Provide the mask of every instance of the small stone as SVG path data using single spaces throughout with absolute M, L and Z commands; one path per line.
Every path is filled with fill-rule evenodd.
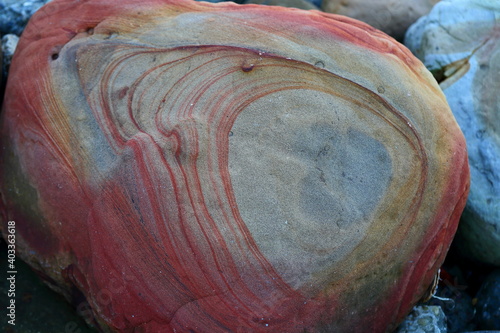
M 429 306 L 424 305 L 420 306 L 415 306 L 413 310 L 397 330 L 396 333 L 446 333 L 447 331 L 445 314 L 440 306 Z
M 4 61 L 4 66 L 8 67 L 10 64 L 19 40 L 19 36 L 12 34 L 8 34 L 4 36 L 3 36 L 1 41 L 2 47 L 2 54 Z
M 9 67 L 11 62 L 12 57 L 16 48 L 19 38 L 13 34 L 7 34 L 1 39 L 0 58 L 0 102 L 3 98 L 3 95 Z
M 457 247 L 463 256 L 491 265 L 500 266 L 500 103 L 498 73 L 500 69 L 500 36 L 498 28 L 500 21 L 500 2 L 493 0 L 443 0 L 435 6 L 428 16 L 422 18 L 409 29 L 404 42 L 434 75 L 444 92 L 451 108 L 466 138 L 471 170 L 471 187 L 467 205 L 463 215 L 456 238 Z
M 476 306 L 476 321 L 478 325 L 478 328 L 486 330 L 496 330 L 500 329 L 500 269 L 497 269 L 488 275 L 482 285 L 476 296 L 477 301 Z

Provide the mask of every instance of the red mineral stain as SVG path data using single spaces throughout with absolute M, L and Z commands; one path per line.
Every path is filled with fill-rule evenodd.
M 115 0 L 54 0 L 33 16 L 20 41 L 12 65 L 1 116 L 0 180 L 2 232 L 8 219 L 18 222 L 22 256 L 35 266 L 69 298 L 76 294 L 90 304 L 88 321 L 98 323 L 103 330 L 157 332 L 261 332 L 383 331 L 392 330 L 424 293 L 443 260 L 467 197 L 469 176 L 464 139 L 436 83 L 409 51 L 382 33 L 358 21 L 329 14 L 263 6 L 245 6 L 176 0 L 122 0 L 118 6 Z M 240 154 L 261 159 L 273 151 L 273 163 L 263 166 L 272 181 L 280 180 L 279 170 L 314 170 L 315 158 L 305 158 L 319 140 L 339 140 L 338 149 L 352 127 L 385 149 L 391 174 L 373 210 L 357 218 L 352 226 L 368 224 L 356 242 L 350 233 L 331 233 L 327 227 L 310 220 L 300 204 L 287 211 L 279 208 L 280 200 L 289 203 L 302 193 L 291 187 L 268 192 L 251 184 L 244 192 L 263 191 L 264 205 L 276 204 L 275 213 L 290 214 L 318 238 L 339 237 L 337 246 L 349 245 L 346 253 L 308 251 L 316 244 L 300 244 L 282 251 L 294 236 L 291 224 L 272 220 L 263 231 L 254 224 L 270 216 L 243 218 L 260 203 L 236 196 L 236 169 L 248 174 L 250 165 L 239 165 L 233 158 L 231 145 L 245 137 Z M 335 178 L 344 162 L 356 170 L 366 164 L 356 145 L 342 154 L 340 165 L 328 165 L 335 182 L 330 191 L 340 191 L 346 179 Z M 243 116 L 249 119 L 237 133 L 233 128 Z M 257 116 L 256 104 L 265 99 L 263 116 Z M 312 49 L 322 54 L 321 61 L 310 55 Z M 253 139 L 259 140 L 255 152 L 249 148 Z M 311 261 L 322 263 L 308 270 Z M 295 185 L 308 178 L 290 180 Z

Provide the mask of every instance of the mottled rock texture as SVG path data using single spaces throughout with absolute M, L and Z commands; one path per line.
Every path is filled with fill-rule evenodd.
M 415 307 L 395 333 L 447 333 L 446 317 L 441 307 L 437 306 L 420 305 Z
M 407 48 L 360 21 L 319 12 L 257 5 L 214 4 L 189 1 L 129 0 L 75 1 L 55 0 L 34 15 L 21 38 L 12 64 L 2 115 L 0 161 L 1 217 L 3 229 L 9 220 L 16 220 L 18 254 L 72 302 L 89 301 L 95 324 L 109 331 L 174 332 L 301 332 L 385 331 L 393 329 L 427 290 L 443 260 L 467 197 L 469 176 L 464 138 L 434 78 Z
M 478 328 L 486 330 L 500 330 L 500 269 L 497 269 L 487 276 L 476 296 L 476 310 L 477 308 L 476 316 L 476 320 L 478 324 Z
M 453 1 L 443 1 L 436 5 L 429 15 L 421 19 L 409 29 L 405 43 L 424 63 L 434 74 L 443 89 L 452 110 L 466 138 L 471 169 L 471 191 L 457 236 L 457 244 L 462 253 L 476 260 L 493 265 L 500 266 L 500 99 L 498 74 L 500 70 L 500 2 L 483 0 L 468 1 L 457 0 Z
M 414 23 L 418 18 L 428 13 L 431 9 L 439 0 L 345 0 L 323 0 L 322 5 L 322 9 L 327 12 L 348 16 L 365 22 L 385 32 L 398 40 L 402 41 L 406 31 L 410 25 Z
M 8 34 L 4 36 L 3 36 L 1 40 L 1 53 L 0 57 L 2 57 L 3 61 L 2 65 L 0 66 L 2 69 L 3 74 L 7 74 L 11 61 L 19 40 L 19 36 L 12 34 Z
M 15 34 L 19 36 L 21 34 L 29 19 L 33 14 L 35 12 L 50 0 L 0 0 L 0 35 L 9 34 Z

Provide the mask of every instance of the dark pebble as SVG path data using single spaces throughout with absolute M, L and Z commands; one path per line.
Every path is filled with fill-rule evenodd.
M 487 276 L 475 297 L 476 317 L 477 325 L 479 329 L 488 330 L 500 330 L 500 269 L 496 269 Z

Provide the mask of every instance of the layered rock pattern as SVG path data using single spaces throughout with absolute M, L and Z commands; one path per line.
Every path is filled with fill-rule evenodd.
M 105 330 L 115 331 L 276 332 L 310 332 L 364 330 L 383 331 L 393 329 L 425 292 L 442 262 L 455 231 L 468 191 L 468 169 L 464 139 L 432 75 L 406 48 L 366 24 L 340 16 L 275 7 L 150 0 L 144 2 L 104 0 L 73 1 L 55 0 L 34 16 L 22 36 L 12 64 L 2 116 L 0 181 L 2 224 L 16 220 L 19 254 L 72 302 L 89 301 L 95 323 Z

